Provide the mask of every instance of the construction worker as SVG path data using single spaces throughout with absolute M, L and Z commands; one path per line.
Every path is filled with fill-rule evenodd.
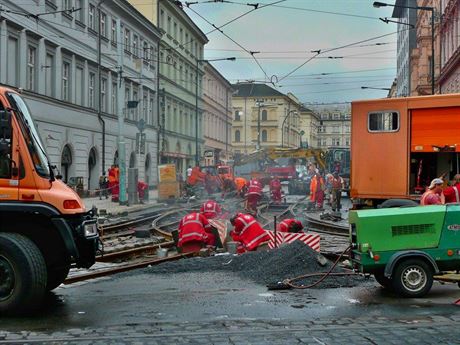
M 269 241 L 269 236 L 266 232 L 252 215 L 239 213 L 230 219 L 230 221 L 234 228 L 230 233 L 231 236 L 234 241 L 240 243 L 236 252 L 241 253 L 248 251 L 254 251 L 265 242 Z
M 235 177 L 235 182 L 237 193 L 237 195 L 243 197 L 246 191 L 246 187 L 247 183 L 246 179 L 245 179 L 241 177 L 237 177 L 236 179 Z
M 115 202 L 119 200 L 119 186 L 118 173 L 119 171 L 117 170 L 115 165 L 112 165 L 110 169 L 108 171 L 108 187 L 112 196 L 112 201 Z
M 258 203 L 262 196 L 262 185 L 257 179 L 253 178 L 248 183 L 247 201 L 246 206 L 247 209 L 255 214 L 257 213 L 257 207 Z
M 454 177 L 453 181 L 453 185 L 448 187 L 443 190 L 443 192 L 445 199 L 445 203 L 460 203 L 460 174 L 456 174 Z
M 200 209 L 200 213 L 206 217 L 208 219 L 212 219 L 216 218 L 221 214 L 222 210 L 219 204 L 214 200 L 209 200 L 202 204 L 202 205 Z
M 344 181 L 342 177 L 340 177 L 338 172 L 334 171 L 332 175 L 333 177 L 331 180 L 331 188 L 332 202 L 331 206 L 333 211 L 340 211 L 341 207 L 341 199 L 342 189 L 344 189 Z
M 233 192 L 236 188 L 235 184 L 233 180 L 229 178 L 224 178 L 222 182 L 222 191 L 221 196 L 224 200 L 226 194 L 231 192 L 232 190 Z
M 431 205 L 444 204 L 444 195 L 442 194 L 444 181 L 440 178 L 436 178 L 432 180 L 428 189 L 422 196 L 420 202 L 421 205 Z
M 214 185 L 213 176 L 212 176 L 210 171 L 208 169 L 204 178 L 204 182 L 206 191 L 207 191 L 208 195 L 210 195 L 213 193 L 214 189 Z
M 212 228 L 205 216 L 197 212 L 193 212 L 183 217 L 180 222 L 178 227 L 179 237 L 177 246 L 184 252 L 198 251 L 202 248 L 209 246 L 210 247 L 215 247 L 216 243 L 216 238 L 212 232 Z
M 298 233 L 302 231 L 303 230 L 303 226 L 301 222 L 295 219 L 286 219 L 279 223 L 277 227 L 277 231 L 281 232 L 294 233 Z
M 272 197 L 273 202 L 278 204 L 281 203 L 282 196 L 281 189 L 282 188 L 280 180 L 277 178 L 275 178 L 271 180 L 269 185 L 271 194 L 271 199 Z
M 310 201 L 314 204 L 315 204 L 317 210 L 323 210 L 324 195 L 325 183 L 323 178 L 319 172 L 320 171 L 316 171 L 315 176 L 311 179 L 310 188 Z

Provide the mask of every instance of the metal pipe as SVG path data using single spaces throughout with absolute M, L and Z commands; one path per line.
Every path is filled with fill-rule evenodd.
M 101 54 L 101 11 L 100 7 L 105 0 L 99 0 L 97 5 L 98 13 L 98 32 L 97 55 L 97 63 L 98 85 L 98 107 L 97 111 L 98 115 L 98 119 L 102 126 L 102 162 L 101 167 L 102 171 L 102 175 L 105 176 L 105 144 L 106 130 L 105 121 L 102 116 L 101 107 L 102 109 L 101 88 Z

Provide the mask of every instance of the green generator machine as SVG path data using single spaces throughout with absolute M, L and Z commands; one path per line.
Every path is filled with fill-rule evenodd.
M 434 280 L 453 282 L 459 283 L 460 279 L 458 272 L 460 268 L 460 204 L 455 204 L 443 205 L 421 206 L 351 211 L 349 215 L 351 249 L 350 254 L 353 267 L 356 271 L 366 274 L 373 274 L 379 284 L 405 297 L 422 297 L 430 291 Z

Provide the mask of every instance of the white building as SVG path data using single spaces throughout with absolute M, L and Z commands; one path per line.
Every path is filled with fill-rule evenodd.
M 314 105 L 308 104 L 308 108 L 312 109 L 317 115 L 319 122 L 318 126 L 317 143 L 316 147 L 325 150 L 331 147 L 338 147 L 336 146 L 346 147 L 350 147 L 351 125 L 351 109 L 350 104 L 326 105 Z
M 83 177 L 85 189 L 97 189 L 99 176 L 118 160 L 117 141 L 117 116 L 122 111 L 125 117 L 123 133 L 125 137 L 127 167 L 139 167 L 139 178 L 151 184 L 155 183 L 157 174 L 156 164 L 157 160 L 157 54 L 160 34 L 156 27 L 124 0 L 113 0 L 102 3 L 100 20 L 102 61 L 100 91 L 101 118 L 105 123 L 105 146 L 102 139 L 102 121 L 98 120 L 99 94 L 97 48 L 98 13 L 97 0 L 45 0 L 27 1 L 3 0 L 0 24 L 0 83 L 23 88 L 25 97 L 32 112 L 52 163 L 60 167 L 64 180 L 74 177 Z M 144 118 L 146 139 L 145 152 L 139 155 L 135 146 L 137 122 Z M 117 105 L 118 97 L 123 97 L 123 105 L 130 101 L 139 101 L 137 108 L 128 110 Z M 120 77 L 124 79 L 124 90 L 119 90 L 118 81 Z M 123 51 L 123 64 L 121 65 L 118 51 Z M 121 22 L 121 32 L 117 31 L 117 22 Z M 41 14 L 36 20 L 32 15 Z M 65 11 L 74 8 L 75 12 Z

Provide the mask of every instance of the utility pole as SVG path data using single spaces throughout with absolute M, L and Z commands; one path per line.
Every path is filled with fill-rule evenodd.
M 260 100 L 257 100 L 258 110 L 257 127 L 257 149 L 258 151 L 261 147 L 260 135 L 261 125 L 261 118 L 260 120 L 261 112 L 260 114 L 261 109 L 262 105 L 263 107 L 262 100 L 258 99 Z
M 125 104 L 123 94 L 124 96 L 124 79 L 123 75 L 124 57 L 124 49 L 121 40 L 122 35 L 121 20 L 117 18 L 117 35 L 119 42 L 117 43 L 118 65 L 118 93 L 117 102 L 118 118 L 118 147 L 119 181 L 119 201 L 120 205 L 127 205 L 126 188 L 126 167 L 125 160 L 126 156 L 125 149 L 125 144 L 123 132 L 124 122 L 124 114 Z
M 199 166 L 198 139 L 198 97 L 199 99 L 198 92 L 198 83 L 199 77 L 198 79 L 199 69 L 199 59 L 197 59 L 196 62 L 196 68 L 195 75 L 196 73 L 195 84 L 196 85 L 195 92 L 196 107 L 195 112 L 195 162 L 195 166 Z
M 102 126 L 102 165 L 101 163 L 102 169 L 102 176 L 105 176 L 105 136 L 106 132 L 105 125 L 105 121 L 102 116 L 102 108 L 101 89 L 101 85 L 102 81 L 101 76 L 101 20 L 101 7 L 102 3 L 106 0 L 99 0 L 97 5 L 98 15 L 98 30 L 97 53 L 97 82 L 98 88 L 97 86 L 98 94 L 97 96 L 98 100 L 98 109 L 97 107 L 98 115 L 98 119 Z
M 228 109 L 228 90 L 226 90 L 226 100 L 225 115 L 226 127 L 225 125 L 226 130 L 225 139 L 225 148 L 226 156 L 227 162 L 229 158 L 228 151 L 228 132 L 229 128 Z

